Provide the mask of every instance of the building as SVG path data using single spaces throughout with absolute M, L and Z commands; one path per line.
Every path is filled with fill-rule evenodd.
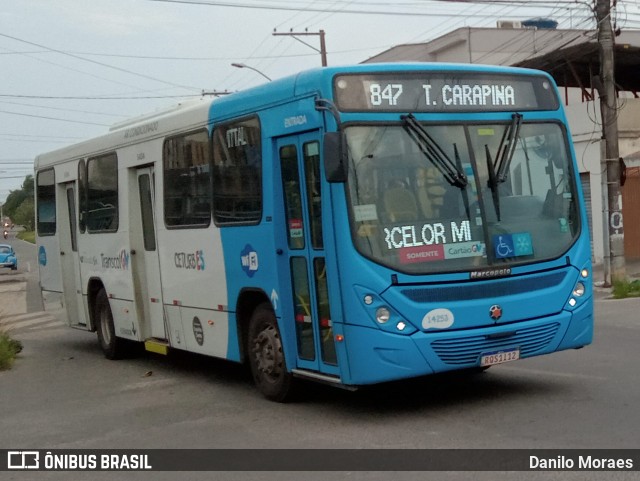
M 555 30 L 555 22 L 543 19 L 527 22 L 499 21 L 496 28 L 461 28 L 426 43 L 399 45 L 368 59 L 363 63 L 406 61 L 474 63 L 517 66 L 545 70 L 554 77 L 562 92 L 575 146 L 581 180 L 588 204 L 593 245 L 592 253 L 595 263 L 602 263 L 605 254 L 604 241 L 606 235 L 604 225 L 603 192 L 606 199 L 606 175 L 602 175 L 601 161 L 603 146 L 598 86 L 599 82 L 599 48 L 595 30 Z M 619 90 L 619 150 L 626 166 L 626 181 L 622 188 L 625 243 L 625 257 L 630 260 L 640 258 L 640 96 L 640 31 L 627 31 L 616 37 L 615 55 L 616 63 L 615 79 Z

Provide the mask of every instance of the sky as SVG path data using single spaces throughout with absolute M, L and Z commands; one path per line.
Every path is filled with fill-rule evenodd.
M 265 76 L 273 79 L 320 66 L 319 37 L 315 35 L 293 38 L 272 33 L 325 31 L 329 66 L 359 63 L 395 45 L 428 41 L 464 26 L 495 27 L 497 19 L 522 20 L 539 16 L 554 18 L 565 28 L 594 28 L 585 2 L 566 1 L 519 1 L 497 0 L 489 2 L 406 0 L 57 0 L 0 0 L 0 204 L 12 190 L 20 188 L 25 176 L 32 172 L 34 156 L 105 133 L 112 124 L 174 105 L 182 100 L 201 97 L 202 92 L 233 92 L 266 82 Z M 619 1 L 619 7 L 629 28 L 640 28 L 640 9 L 637 2 Z M 259 71 L 235 68 L 231 63 L 243 63 Z

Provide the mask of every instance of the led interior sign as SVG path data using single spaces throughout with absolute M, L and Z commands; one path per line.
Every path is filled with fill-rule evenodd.
M 371 111 L 432 112 L 458 112 L 556 110 L 559 106 L 558 98 L 548 79 L 545 76 L 456 72 L 425 72 L 419 73 L 395 73 L 340 75 L 335 77 L 334 86 L 337 107 L 343 111 Z

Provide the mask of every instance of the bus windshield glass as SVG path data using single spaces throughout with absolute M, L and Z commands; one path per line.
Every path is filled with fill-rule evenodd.
M 418 122 L 413 116 L 406 116 L 403 123 L 382 125 L 350 125 L 345 128 L 349 155 L 349 188 L 352 235 L 357 249 L 365 256 L 392 269 L 415 274 L 472 270 L 548 260 L 562 256 L 577 238 L 580 229 L 575 175 L 571 166 L 565 130 L 556 122 L 523 122 L 520 115 L 515 113 L 510 123 L 438 124 Z

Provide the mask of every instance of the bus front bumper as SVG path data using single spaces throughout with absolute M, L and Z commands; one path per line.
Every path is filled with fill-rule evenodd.
M 591 343 L 593 334 L 593 308 L 590 302 L 572 312 L 564 311 L 556 315 L 530 320 L 475 329 L 432 332 L 417 332 L 408 336 L 385 332 L 378 329 L 346 324 L 343 329 L 350 369 L 343 369 L 342 383 L 353 385 L 362 385 L 421 376 L 459 369 L 479 367 L 481 357 L 488 353 L 517 349 L 521 359 L 584 346 Z

